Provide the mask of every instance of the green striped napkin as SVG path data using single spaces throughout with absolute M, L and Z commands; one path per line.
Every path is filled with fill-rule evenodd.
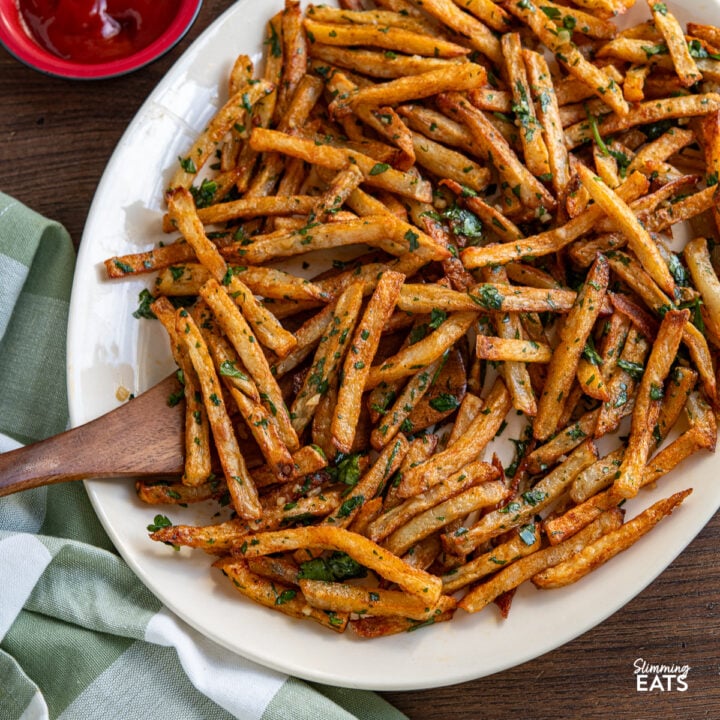
M 246 720 L 281 720 L 400 719 L 405 717 L 373 693 L 309 684 L 254 664 L 215 645 L 170 613 L 139 581 L 116 552 L 92 510 L 82 483 L 68 483 L 0 498 L 0 718 L 4 720 L 44 718 L 83 719 L 97 716 L 167 720 L 239 718 Z M 63 227 L 38 215 L 12 198 L 0 192 L 0 452 L 64 431 L 68 419 L 65 374 L 65 337 L 74 258 L 72 242 Z

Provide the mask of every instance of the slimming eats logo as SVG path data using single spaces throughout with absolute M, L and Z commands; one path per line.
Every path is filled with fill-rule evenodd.
M 655 691 L 666 692 L 675 691 L 684 692 L 688 690 L 688 684 L 686 680 L 690 669 L 690 665 L 664 664 L 652 664 L 639 657 L 634 663 L 634 671 L 636 679 L 636 691 L 641 692 L 650 692 Z

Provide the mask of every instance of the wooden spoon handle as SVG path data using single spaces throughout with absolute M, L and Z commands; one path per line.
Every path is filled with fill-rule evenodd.
M 27 489 L 58 482 L 90 478 L 172 476 L 182 474 L 184 454 L 183 438 L 184 416 L 184 403 L 171 408 L 167 402 L 168 396 L 179 387 L 176 378 L 172 376 L 118 408 L 86 424 L 34 444 L 0 455 L 0 496 Z

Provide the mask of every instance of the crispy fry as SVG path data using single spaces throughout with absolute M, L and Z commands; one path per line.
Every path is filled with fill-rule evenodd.
M 250 571 L 245 560 L 237 558 L 225 557 L 217 560 L 213 565 L 221 570 L 231 581 L 234 587 L 245 596 L 262 605 L 299 619 L 310 619 L 324 626 L 337 632 L 344 632 L 349 616 L 345 613 L 327 613 L 322 610 L 316 609 L 309 605 L 300 591 L 262 577 Z
M 360 105 L 378 106 L 395 104 L 427 97 L 442 92 L 467 90 L 482 86 L 486 80 L 486 72 L 482 66 L 472 63 L 457 65 L 451 65 L 407 77 L 394 79 L 385 83 L 359 89 L 345 98 L 338 98 L 331 103 L 330 108 L 335 115 L 341 116 L 350 114 L 354 108 Z
M 592 464 L 597 458 L 597 451 L 591 440 L 586 440 L 562 463 L 549 473 L 530 490 L 519 497 L 511 500 L 502 507 L 485 515 L 463 534 L 443 535 L 443 543 L 445 548 L 457 553 L 467 554 L 480 545 L 510 529 L 530 522 L 536 514 L 556 500 L 567 488 L 577 474 Z
M 669 311 L 663 319 L 639 386 L 634 407 L 628 448 L 619 471 L 619 476 L 613 486 L 613 490 L 621 497 L 633 497 L 639 490 L 642 479 L 642 470 L 647 460 L 652 440 L 652 433 L 659 414 L 661 400 L 664 393 L 664 384 L 682 338 L 684 329 L 690 314 L 688 310 L 681 311 Z
M 572 538 L 558 545 L 546 548 L 521 559 L 499 572 L 489 580 L 477 586 L 463 597 L 457 605 L 468 612 L 478 612 L 502 593 L 518 586 L 547 568 L 557 565 L 575 555 L 584 547 L 610 531 L 615 530 L 622 524 L 622 512 L 616 509 L 604 513 L 589 526 Z
M 382 329 L 394 310 L 398 295 L 405 278 L 402 274 L 390 271 L 383 274 L 378 281 L 376 288 L 354 333 L 342 368 L 343 380 L 340 386 L 332 426 L 333 442 L 341 452 L 350 452 L 355 434 L 355 429 L 362 405 L 361 400 L 371 369 L 371 365 L 377 350 Z
M 583 184 L 595 202 L 616 221 L 627 238 L 630 246 L 646 270 L 662 289 L 672 296 L 674 292 L 675 284 L 667 266 L 663 260 L 657 247 L 647 231 L 640 223 L 625 202 L 620 199 L 614 191 L 609 188 L 584 165 L 578 163 L 577 170 L 578 174 Z
M 548 377 L 539 400 L 537 416 L 533 427 L 534 437 L 541 440 L 546 439 L 556 431 L 559 418 L 576 373 L 577 365 L 592 327 L 597 319 L 609 280 L 609 267 L 603 256 L 599 256 L 593 265 L 561 332 L 560 341 L 554 352 L 548 368 Z
M 486 446 L 495 435 L 511 406 L 510 396 L 503 382 L 498 379 L 487 397 L 485 411 L 480 412 L 469 426 L 463 437 L 444 451 L 435 455 L 404 473 L 398 491 L 399 497 L 406 498 L 429 489 L 480 456 Z
M 437 603 L 429 607 L 427 602 L 420 598 L 398 591 L 313 580 L 300 580 L 300 587 L 309 603 L 314 607 L 327 611 L 338 611 L 373 616 L 400 616 L 414 620 L 425 621 L 454 608 L 455 600 L 448 596 L 441 596 Z
M 293 428 L 279 388 L 264 354 L 255 340 L 251 330 L 235 304 L 215 280 L 211 278 L 200 290 L 201 295 L 211 308 L 217 320 L 238 354 L 261 393 L 261 397 L 279 428 L 284 442 L 292 452 L 300 447 L 297 436 Z
M 408 593 L 425 599 L 430 604 L 438 601 L 441 593 L 442 585 L 440 578 L 420 570 L 409 567 L 400 559 L 367 538 L 332 525 L 322 525 L 287 529 L 279 531 L 255 534 L 244 549 L 238 548 L 240 555 L 249 558 L 305 548 L 319 548 L 345 552 L 362 565 L 377 572 L 380 576 L 400 586 Z
M 504 180 L 513 188 L 517 188 L 518 198 L 529 208 L 535 209 L 542 206 L 547 209 L 555 208 L 555 201 L 547 190 L 519 160 L 517 156 L 505 140 L 495 129 L 483 113 L 475 108 L 458 93 L 443 93 L 438 100 L 441 108 L 450 114 L 455 114 L 465 123 L 472 134 L 473 139 L 481 148 L 485 156 L 493 163 Z
M 621 552 L 627 549 L 648 532 L 661 520 L 669 515 L 693 490 L 688 489 L 657 502 L 628 522 L 584 547 L 571 558 L 533 576 L 532 580 L 536 587 L 545 589 L 562 587 L 577 581 Z
M 220 383 L 214 368 L 213 363 L 201 333 L 191 316 L 186 311 L 181 309 L 176 313 L 176 326 L 178 335 L 197 373 L 209 422 L 234 506 L 241 518 L 258 518 L 262 514 L 254 484 L 246 466 L 225 406 Z

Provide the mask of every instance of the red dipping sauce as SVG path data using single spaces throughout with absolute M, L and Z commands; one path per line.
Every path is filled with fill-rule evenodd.
M 17 0 L 21 17 L 35 40 L 48 51 L 64 59 L 81 63 L 98 64 L 127 57 L 146 47 L 159 37 L 170 25 L 177 14 L 181 0 Z

